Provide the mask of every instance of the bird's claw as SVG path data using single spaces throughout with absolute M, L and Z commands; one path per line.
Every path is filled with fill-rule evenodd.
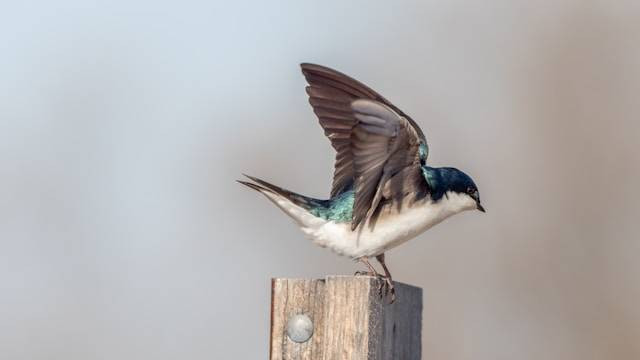
M 379 274 L 368 271 L 356 271 L 354 274 L 354 276 L 370 276 L 375 277 L 380 276 Z
M 367 276 L 376 277 L 378 280 L 378 293 L 381 298 L 385 298 L 389 295 L 389 304 L 394 303 L 396 299 L 395 288 L 392 279 L 384 275 L 378 273 L 374 273 L 369 271 L 356 271 L 353 276 Z
M 393 304 L 396 299 L 395 288 L 392 279 L 382 275 L 378 276 L 379 281 L 379 285 L 378 290 L 379 296 L 384 299 L 389 295 L 389 304 Z

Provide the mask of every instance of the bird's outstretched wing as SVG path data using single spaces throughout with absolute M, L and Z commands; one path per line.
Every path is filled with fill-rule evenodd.
M 383 197 L 401 201 L 400 197 L 408 191 L 414 191 L 416 187 L 428 187 L 420 172 L 420 164 L 425 161 L 428 153 L 426 140 L 421 130 L 413 120 L 383 97 L 362 83 L 334 70 L 314 64 L 301 64 L 302 71 L 309 85 L 306 89 L 309 96 L 309 100 L 328 138 L 337 152 L 331 196 L 338 195 L 353 185 L 355 189 L 355 201 L 352 222 L 352 229 L 356 229 L 362 221 L 372 216 Z

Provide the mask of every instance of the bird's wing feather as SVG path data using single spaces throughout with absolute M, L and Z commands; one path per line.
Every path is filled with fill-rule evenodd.
M 420 173 L 420 156 L 418 151 L 421 141 L 415 129 L 407 120 L 385 104 L 371 100 L 360 99 L 352 102 L 351 107 L 358 122 L 354 128 L 351 140 L 351 145 L 354 162 L 355 194 L 355 199 L 352 222 L 352 229 L 356 228 L 364 220 L 370 218 L 377 208 L 383 195 L 389 196 L 388 200 L 401 202 L 405 191 L 409 189 L 415 190 L 421 186 L 426 189 L 427 185 Z
M 301 65 L 302 71 L 309 85 L 306 89 L 310 103 L 326 135 L 330 140 L 332 145 L 336 151 L 336 155 L 331 196 L 336 196 L 351 186 L 354 182 L 354 169 L 351 139 L 353 129 L 358 122 L 349 105 L 356 99 L 367 99 L 374 100 L 386 105 L 408 121 L 415 132 L 426 146 L 426 141 L 422 132 L 412 119 L 375 91 L 358 81 L 346 75 L 332 69 L 319 65 L 304 63 Z

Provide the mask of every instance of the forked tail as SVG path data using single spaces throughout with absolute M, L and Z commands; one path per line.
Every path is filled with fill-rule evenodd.
M 321 208 L 326 206 L 326 201 L 312 198 L 301 195 L 282 188 L 255 177 L 243 174 L 253 182 L 238 180 L 237 181 L 242 184 L 261 193 L 302 226 L 309 226 L 310 222 L 314 222 L 320 219 L 313 215 L 314 209 Z

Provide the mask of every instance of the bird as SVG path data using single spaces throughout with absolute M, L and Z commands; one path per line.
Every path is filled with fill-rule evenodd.
M 296 222 L 304 234 L 316 244 L 366 265 L 368 271 L 360 271 L 355 274 L 379 277 L 381 296 L 389 295 L 391 304 L 396 298 L 392 276 L 385 262 L 385 253 L 413 238 L 453 215 L 469 210 L 486 211 L 481 204 L 478 188 L 470 176 L 453 167 L 432 167 L 427 164 L 429 147 L 424 133 L 413 119 L 371 88 L 349 76 L 325 66 L 302 62 L 301 69 L 308 84 L 306 91 L 312 109 L 336 153 L 331 191 L 328 199 L 316 199 L 287 190 L 256 177 L 243 174 L 248 179 L 236 181 L 262 194 Z M 375 257 L 382 267 L 384 274 L 378 273 L 369 260 Z

